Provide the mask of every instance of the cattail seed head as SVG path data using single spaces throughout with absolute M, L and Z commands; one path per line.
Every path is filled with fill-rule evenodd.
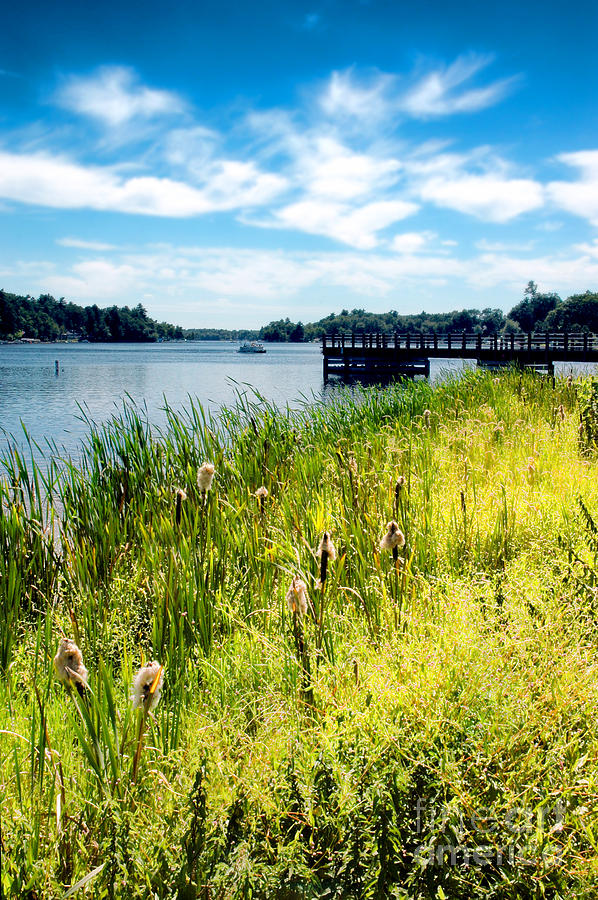
M 215 472 L 215 468 L 214 464 L 208 462 L 204 462 L 198 471 L 197 482 L 200 490 L 205 493 L 211 489 Z
M 323 590 L 327 575 L 328 562 L 333 561 L 336 557 L 336 551 L 328 532 L 324 532 L 318 548 L 317 555 L 320 559 L 319 588 Z
M 404 535 L 399 528 L 398 524 L 394 520 L 388 523 L 386 532 L 382 538 L 380 544 L 380 550 L 393 550 L 396 548 L 405 546 L 405 539 Z
M 176 526 L 180 525 L 181 520 L 182 516 L 182 503 L 187 499 L 187 495 L 184 490 L 179 488 L 176 492 L 176 509 L 175 516 Z
M 395 496 L 397 500 L 402 490 L 406 484 L 406 478 L 400 474 L 397 479 L 395 486 Z
M 268 489 L 264 486 L 260 486 L 255 492 L 255 496 L 263 503 L 268 495 Z
M 81 650 L 73 640 L 64 637 L 61 641 L 53 661 L 56 673 L 60 681 L 67 686 L 76 688 L 79 693 L 83 693 L 87 685 L 88 672 L 83 663 Z
M 308 603 L 307 590 L 307 586 L 305 582 L 296 575 L 293 579 L 285 597 L 290 614 L 296 614 L 303 616 L 307 613 Z
M 336 557 L 336 550 L 328 532 L 324 532 L 323 536 L 318 548 L 317 555 L 321 559 L 325 554 L 329 561 L 334 561 Z
M 427 429 L 431 427 L 431 413 L 429 409 L 427 409 L 423 411 L 424 425 Z
M 157 661 L 152 661 L 139 669 L 134 679 L 132 700 L 135 707 L 143 707 L 149 711 L 155 707 L 160 699 L 163 682 L 163 668 Z M 152 687 L 157 679 L 155 678 L 159 678 L 152 695 L 151 691 Z

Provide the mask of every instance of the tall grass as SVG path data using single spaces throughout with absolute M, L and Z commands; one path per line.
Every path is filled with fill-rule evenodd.
M 90 426 L 81 461 L 36 465 L 37 449 L 26 458 L 13 448 L 1 462 L 0 665 L 3 837 L 2 887 L 6 896 L 247 897 L 467 897 L 596 896 L 594 856 L 598 840 L 595 702 L 598 516 L 593 385 L 512 372 L 497 377 L 471 372 L 433 387 L 423 382 L 354 390 L 297 411 L 281 411 L 244 389 L 235 406 L 214 417 L 191 398 L 184 413 L 166 408 L 166 426 L 159 432 L 129 403 L 108 424 Z M 80 694 L 57 683 L 51 662 L 62 635 L 81 646 L 90 681 Z M 134 672 L 151 659 L 163 667 L 164 693 L 155 709 L 134 710 L 131 696 Z M 284 598 L 295 575 L 307 584 L 309 607 L 300 622 Z M 406 539 L 398 559 L 379 549 L 390 520 L 396 520 Z M 317 550 L 324 531 L 335 541 L 324 584 Z M 212 490 L 202 491 L 196 478 L 206 460 L 216 467 Z

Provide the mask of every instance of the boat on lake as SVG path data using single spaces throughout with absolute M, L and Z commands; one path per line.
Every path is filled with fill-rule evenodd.
M 239 348 L 238 352 L 243 353 L 266 353 L 266 350 L 261 342 L 255 341 L 244 341 Z

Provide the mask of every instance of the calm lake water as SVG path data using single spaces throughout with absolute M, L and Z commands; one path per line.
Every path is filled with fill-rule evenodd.
M 127 394 L 136 404 L 146 407 L 149 421 L 158 426 L 164 424 L 164 399 L 175 409 L 183 408 L 189 395 L 197 398 L 205 407 L 215 411 L 234 401 L 235 391 L 255 389 L 277 405 L 299 406 L 307 400 L 324 397 L 332 390 L 323 384 L 322 359 L 319 344 L 268 344 L 266 354 L 252 355 L 238 353 L 238 344 L 225 342 L 191 342 L 159 344 L 118 344 L 0 345 L 0 449 L 6 447 L 5 433 L 22 442 L 22 423 L 34 440 L 44 446 L 47 440 L 55 442 L 64 453 L 77 457 L 81 440 L 87 433 L 87 426 L 81 420 L 80 406 L 84 407 L 91 419 L 100 424 L 120 409 Z M 431 360 L 431 379 L 435 380 L 447 369 L 461 369 L 464 362 L 457 360 Z M 58 374 L 55 365 L 56 359 L 60 362 Z

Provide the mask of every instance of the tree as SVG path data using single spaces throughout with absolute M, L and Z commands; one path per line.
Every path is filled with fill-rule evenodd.
M 305 339 L 305 333 L 303 324 L 299 321 L 290 331 L 287 339 L 291 342 L 303 342 Z
M 584 294 L 572 295 L 557 308 L 550 312 L 546 320 L 547 328 L 569 331 L 585 331 L 598 332 L 598 293 L 587 290 Z
M 544 321 L 550 312 L 558 307 L 562 300 L 556 293 L 538 293 L 536 282 L 530 281 L 524 290 L 524 299 L 508 313 L 508 317 L 518 323 L 524 331 L 533 331 L 544 325 Z

